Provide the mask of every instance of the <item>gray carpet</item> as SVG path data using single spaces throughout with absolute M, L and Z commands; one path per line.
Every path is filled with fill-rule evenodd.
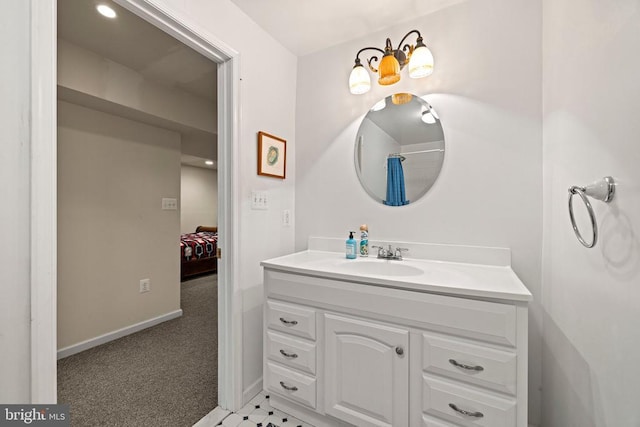
M 184 282 L 181 286 L 181 306 L 184 316 L 58 361 L 58 403 L 70 404 L 71 425 L 80 427 L 89 426 L 169 426 L 174 427 L 191 426 L 217 406 L 217 274 Z

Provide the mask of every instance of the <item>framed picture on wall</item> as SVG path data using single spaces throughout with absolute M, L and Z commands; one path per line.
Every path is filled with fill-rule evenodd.
M 258 175 L 268 176 L 276 178 L 285 179 L 286 171 L 286 140 L 261 131 L 258 134 Z

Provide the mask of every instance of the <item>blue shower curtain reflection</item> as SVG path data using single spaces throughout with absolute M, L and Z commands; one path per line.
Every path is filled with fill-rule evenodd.
M 387 160 L 387 185 L 386 200 L 383 201 L 384 204 L 390 206 L 400 206 L 409 204 L 409 200 L 406 199 L 405 188 L 404 175 L 401 160 L 399 157 L 389 157 Z

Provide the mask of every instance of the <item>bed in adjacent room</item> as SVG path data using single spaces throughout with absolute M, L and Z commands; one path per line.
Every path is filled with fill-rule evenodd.
M 182 234 L 180 241 L 181 273 L 181 281 L 189 278 L 193 276 L 216 273 L 217 271 L 217 237 L 218 239 L 217 227 L 213 226 L 198 226 L 195 233 Z

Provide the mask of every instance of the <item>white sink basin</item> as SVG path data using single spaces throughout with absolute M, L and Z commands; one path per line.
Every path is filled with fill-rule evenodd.
M 424 274 L 423 270 L 406 264 L 402 264 L 402 261 L 392 261 L 386 260 L 372 261 L 345 262 L 340 265 L 339 268 L 347 273 L 351 273 L 369 275 L 394 276 L 415 276 Z

